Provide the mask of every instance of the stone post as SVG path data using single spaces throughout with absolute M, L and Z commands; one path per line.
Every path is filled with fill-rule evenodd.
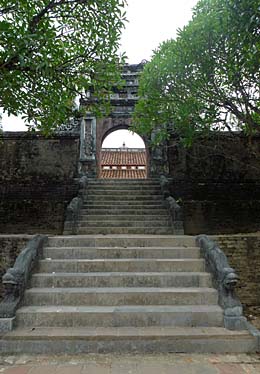
M 86 175 L 90 177 L 94 177 L 97 175 L 96 152 L 96 118 L 89 114 L 84 118 L 82 118 L 80 132 L 80 154 L 79 167 L 79 171 L 81 175 Z

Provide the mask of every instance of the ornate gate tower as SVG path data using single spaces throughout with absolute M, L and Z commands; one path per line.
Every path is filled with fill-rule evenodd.
M 125 65 L 123 69 L 122 76 L 124 84 L 121 88 L 114 88 L 114 91 L 110 98 L 111 106 L 111 111 L 108 117 L 102 118 L 96 118 L 90 113 L 82 119 L 80 127 L 81 144 L 80 155 L 80 171 L 83 173 L 93 177 L 99 177 L 101 168 L 101 151 L 103 140 L 111 133 L 120 129 L 129 129 L 132 120 L 132 116 L 136 102 L 138 101 L 138 84 L 139 76 L 143 69 L 145 62 L 139 64 Z M 162 166 L 164 169 L 166 164 L 164 154 L 166 154 L 161 146 L 157 149 L 150 148 L 150 138 L 142 136 L 146 149 L 147 177 L 160 175 Z M 81 105 L 86 106 L 96 99 L 90 94 L 89 98 L 82 100 Z
M 81 143 L 80 162 L 83 172 L 93 176 L 99 176 L 101 160 L 100 154 L 103 141 L 107 135 L 118 129 L 128 129 L 130 125 L 135 105 L 138 99 L 137 93 L 138 91 L 138 77 L 143 68 L 143 63 L 136 65 L 125 65 L 123 70 L 122 77 L 125 83 L 120 89 L 114 87 L 114 91 L 110 98 L 111 106 L 111 111 L 108 117 L 97 119 L 90 114 L 83 118 L 81 125 Z M 90 96 L 87 100 L 80 102 L 83 106 L 87 105 L 96 99 L 90 95 Z

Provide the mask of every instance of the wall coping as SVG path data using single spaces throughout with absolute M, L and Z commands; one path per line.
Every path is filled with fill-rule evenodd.
M 25 131 L 21 132 L 14 132 L 8 131 L 0 134 L 0 139 L 8 140 L 11 139 L 44 139 L 48 140 L 53 139 L 60 139 L 62 138 L 67 139 L 65 138 L 72 139 L 77 139 L 81 136 L 80 135 L 68 133 L 64 134 L 53 134 L 49 136 L 46 136 L 42 134 L 38 133 L 34 133 Z

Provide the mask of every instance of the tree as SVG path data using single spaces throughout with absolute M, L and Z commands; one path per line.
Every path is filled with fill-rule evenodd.
M 100 99 L 104 98 L 111 89 L 120 79 L 119 66 L 121 61 L 117 54 L 119 44 L 120 32 L 125 22 L 125 0 L 35 0 L 2 0 L 0 7 L 0 106 L 10 114 L 16 115 L 21 114 L 31 127 L 47 133 L 66 121 L 72 114 L 75 96 L 83 97 L 90 87 Z
M 179 133 L 186 144 L 190 144 L 195 135 L 205 131 L 226 129 L 231 130 L 235 127 L 251 135 L 260 130 L 260 103 L 259 99 L 260 91 L 259 83 L 260 79 L 260 13 L 258 0 L 200 0 L 193 11 L 193 18 L 182 30 L 178 30 L 178 37 L 174 40 L 170 40 L 161 44 L 154 54 L 151 62 L 146 65 L 141 78 L 139 94 L 140 100 L 136 107 L 134 118 L 134 130 L 143 133 L 148 133 L 160 125 L 159 139 L 167 137 L 173 131 Z

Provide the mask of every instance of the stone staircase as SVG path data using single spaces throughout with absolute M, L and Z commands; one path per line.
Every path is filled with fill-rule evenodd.
M 160 185 L 158 179 L 128 180 L 110 180 L 101 179 L 97 180 L 90 180 L 85 194 L 84 201 L 80 223 L 79 234 L 164 234 L 173 234 L 173 229 L 170 216 L 168 211 L 164 204 Z
M 218 297 L 216 290 L 212 288 L 211 277 L 204 269 L 204 260 L 200 258 L 199 250 L 195 245 L 195 237 L 166 235 L 86 235 L 51 237 L 43 251 L 42 257 L 31 279 L 31 287 L 25 292 L 24 305 L 16 312 L 16 329 L 6 334 L 0 342 L 1 353 L 69 353 L 73 354 L 87 352 L 99 353 L 116 352 L 217 352 L 249 352 L 255 349 L 255 341 L 247 331 L 228 331 L 223 326 L 223 313 L 217 302 Z

